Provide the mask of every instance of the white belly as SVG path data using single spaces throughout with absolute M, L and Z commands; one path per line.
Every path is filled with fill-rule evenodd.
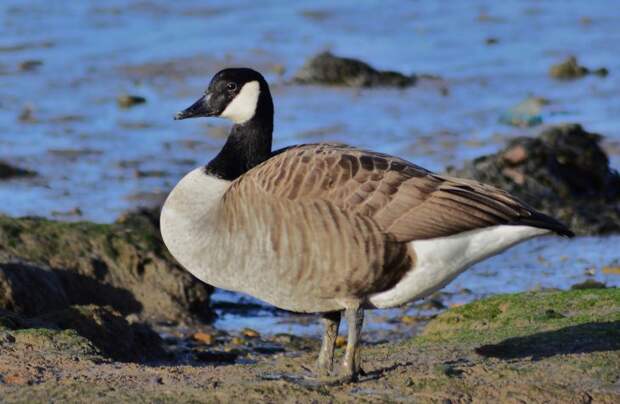
M 424 298 L 443 287 L 473 264 L 491 256 L 497 254 L 518 243 L 549 232 L 549 230 L 526 226 L 517 226 L 502 225 L 474 230 L 447 237 L 433 239 L 414 241 L 410 243 L 410 247 L 415 251 L 416 259 L 414 266 L 399 283 L 389 290 L 370 296 L 369 301 L 372 307 L 385 308 L 398 306 L 408 302 Z

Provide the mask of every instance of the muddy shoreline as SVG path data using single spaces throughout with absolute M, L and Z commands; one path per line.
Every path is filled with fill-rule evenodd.
M 280 350 L 248 358 L 242 364 L 226 364 L 224 353 L 200 364 L 186 365 L 164 361 L 145 363 L 111 361 L 74 333 L 31 329 L 13 330 L 4 318 L 1 324 L 0 389 L 4 400 L 11 402 L 92 400 L 107 402 L 135 400 L 166 402 L 250 402 L 255 401 L 322 402 L 397 401 L 435 402 L 445 400 L 452 402 L 518 400 L 530 402 L 616 403 L 620 395 L 620 291 L 616 289 L 588 289 L 568 292 L 536 292 L 497 296 L 446 311 L 427 325 L 420 336 L 391 343 L 364 346 L 365 374 L 359 383 L 328 387 L 306 387 L 293 382 L 269 379 L 280 374 L 292 375 L 302 373 L 315 358 L 316 340 L 298 347 L 282 342 Z

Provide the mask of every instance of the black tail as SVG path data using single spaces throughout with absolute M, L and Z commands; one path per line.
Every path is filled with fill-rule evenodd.
M 575 236 L 573 232 L 563 224 L 557 220 L 551 217 L 539 212 L 532 210 L 529 216 L 524 216 L 520 217 L 512 224 L 517 225 L 525 225 L 539 228 L 548 229 L 553 231 L 559 235 L 564 236 L 571 238 Z

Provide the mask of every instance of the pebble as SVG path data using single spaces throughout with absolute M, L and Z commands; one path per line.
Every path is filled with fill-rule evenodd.
M 40 60 L 25 60 L 19 64 L 19 69 L 22 71 L 30 71 L 34 70 L 42 65 L 44 63 Z
M 230 341 L 231 344 L 236 345 L 245 345 L 245 341 L 243 338 L 239 337 L 233 337 Z
M 578 64 L 578 59 L 574 56 L 570 56 L 562 62 L 551 66 L 549 71 L 549 75 L 554 78 L 563 80 L 580 78 L 588 74 L 594 74 L 603 77 L 607 76 L 609 73 L 608 69 L 603 67 L 592 70 Z
M 337 348 L 341 348 L 347 345 L 347 340 L 344 336 L 340 336 L 340 335 L 336 337 L 335 344 Z
M 408 315 L 405 315 L 401 317 L 401 322 L 404 324 L 411 325 L 419 322 L 419 319 L 416 317 Z
M 141 96 L 133 95 L 121 95 L 117 97 L 117 103 L 119 107 L 124 108 L 128 108 L 141 104 L 146 103 L 146 98 Z
M 199 331 L 200 332 L 197 332 L 192 335 L 192 339 L 203 344 L 208 345 L 212 345 L 215 341 L 215 336 L 211 334 Z
M 260 336 L 260 334 L 256 330 L 249 328 L 244 328 L 241 333 L 242 333 L 243 336 L 247 338 L 259 338 Z

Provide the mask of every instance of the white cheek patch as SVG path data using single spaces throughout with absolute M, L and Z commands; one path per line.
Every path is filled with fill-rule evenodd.
M 255 113 L 260 92 L 260 86 L 258 81 L 252 81 L 243 85 L 238 95 L 230 102 L 226 108 L 219 116 L 222 117 L 227 118 L 237 124 L 241 124 L 253 118 Z

